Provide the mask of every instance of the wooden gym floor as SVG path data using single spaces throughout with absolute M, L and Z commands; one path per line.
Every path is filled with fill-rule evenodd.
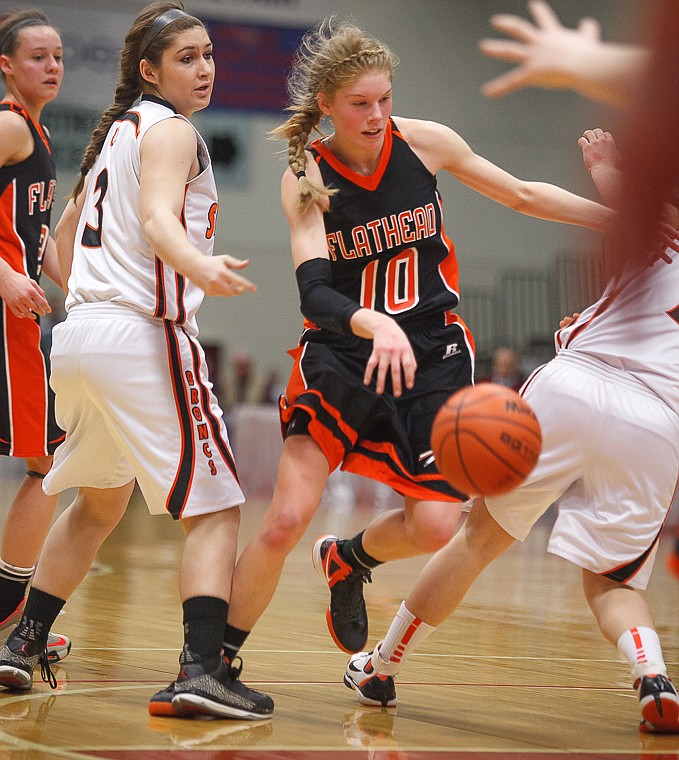
M 347 657 L 335 647 L 326 631 L 324 615 L 329 593 L 309 562 L 314 538 L 327 531 L 346 536 L 365 526 L 373 513 L 370 507 L 340 509 L 324 504 L 303 541 L 290 557 L 276 597 L 245 646 L 243 681 L 272 695 L 276 704 L 273 720 L 262 722 L 152 718 L 147 713 L 147 698 L 175 678 L 182 637 L 176 573 L 181 531 L 169 518 L 150 517 L 142 500 L 135 496 L 124 520 L 99 553 L 96 565 L 59 617 L 55 629 L 73 638 L 73 653 L 55 670 L 59 683 L 55 692 L 37 677 L 31 693 L 0 692 L 0 760 L 33 760 L 37 758 L 179 760 L 347 760 L 498 760 L 502 759 L 642 760 L 679 758 L 679 737 L 642 735 L 637 730 L 638 707 L 625 664 L 597 630 L 581 595 L 578 569 L 544 552 L 549 515 L 538 525 L 524 546 L 515 546 L 480 578 L 456 616 L 447 621 L 409 661 L 397 683 L 399 704 L 395 709 L 363 708 L 341 681 Z M 378 569 L 366 591 L 371 624 L 370 647 L 384 632 L 424 561 L 418 558 Z M 671 675 L 679 679 L 679 582 L 667 573 L 663 562 L 671 542 L 664 536 L 649 594 Z M 2 521 L 21 476 L 22 467 L 3 458 L 0 464 L 0 517 Z M 266 504 L 252 503 L 243 508 L 241 541 L 250 537 Z

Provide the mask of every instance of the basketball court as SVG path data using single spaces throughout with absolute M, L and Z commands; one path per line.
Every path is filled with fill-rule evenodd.
M 643 735 L 637 730 L 637 698 L 629 683 L 627 666 L 598 632 L 581 595 L 577 568 L 544 552 L 549 515 L 538 525 L 524 546 L 515 546 L 481 576 L 456 615 L 431 636 L 407 664 L 397 682 L 399 703 L 395 709 L 363 708 L 341 681 L 347 657 L 335 647 L 327 633 L 324 614 L 329 594 L 310 564 L 311 548 L 316 537 L 329 531 L 344 537 L 365 526 L 376 511 L 369 505 L 345 507 L 324 503 L 305 538 L 290 557 L 274 601 L 247 642 L 243 655 L 243 681 L 272 695 L 276 705 L 273 719 L 263 722 L 153 718 L 147 714 L 148 697 L 175 678 L 182 637 L 177 588 L 177 560 L 181 544 L 180 528 L 169 519 L 149 516 L 143 502 L 136 494 L 125 518 L 102 549 L 88 577 L 67 604 L 54 629 L 73 638 L 73 653 L 55 669 L 59 688 L 52 690 L 37 677 L 30 693 L 0 692 L 0 760 L 111 758 L 115 760 L 309 760 L 322 757 L 334 760 L 492 760 L 529 758 L 533 760 L 642 760 L 679 758 L 679 737 Z M 371 647 L 384 632 L 424 561 L 418 558 L 378 569 L 366 589 Z M 666 572 L 663 559 L 670 545 L 665 537 L 649 591 L 671 676 L 679 675 L 678 581 Z M 22 473 L 18 462 L 2 461 L 0 505 L 3 518 Z M 258 500 L 243 508 L 242 542 L 252 534 L 266 504 Z

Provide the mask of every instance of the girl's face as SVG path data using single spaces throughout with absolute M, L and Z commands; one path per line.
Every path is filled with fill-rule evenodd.
M 349 141 L 357 147 L 378 147 L 382 144 L 386 127 L 392 111 L 392 82 L 387 72 L 380 70 L 373 70 L 360 75 L 350 83 L 337 90 L 330 99 L 323 93 L 318 94 L 318 104 L 323 113 L 332 118 L 337 138 L 343 141 Z
M 159 95 L 173 105 L 180 114 L 187 117 L 209 105 L 215 77 L 215 66 L 212 54 L 212 44 L 206 30 L 201 26 L 195 26 L 178 34 L 170 46 L 163 53 L 159 66 L 153 68 L 143 59 L 142 64 L 142 76 L 148 81 L 155 85 Z
M 4 55 L 0 56 L 0 68 L 5 75 L 9 91 L 17 96 L 21 102 L 27 105 L 41 107 L 55 99 L 59 91 L 64 73 L 62 44 L 59 34 L 50 26 L 29 26 L 19 31 L 16 51 L 10 56 Z

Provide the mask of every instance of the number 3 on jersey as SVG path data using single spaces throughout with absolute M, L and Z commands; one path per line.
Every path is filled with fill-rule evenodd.
M 92 248 L 99 248 L 102 244 L 101 236 L 103 221 L 103 212 L 102 205 L 108 189 L 108 169 L 103 169 L 98 176 L 95 183 L 94 192 L 99 192 L 99 197 L 95 206 L 97 213 L 97 227 L 92 227 L 89 222 L 86 223 L 81 240 L 83 247 Z

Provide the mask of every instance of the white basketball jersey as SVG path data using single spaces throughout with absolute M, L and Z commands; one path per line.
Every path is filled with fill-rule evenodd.
M 673 261 L 670 265 L 660 259 L 634 276 L 628 275 L 621 283 L 614 281 L 610 284 L 599 301 L 585 310 L 575 323 L 555 333 L 557 352 L 574 352 L 594 357 L 625 372 L 642 383 L 679 414 L 679 254 L 667 250 Z
M 165 264 L 154 254 L 144 236 L 139 216 L 140 204 L 140 144 L 148 129 L 167 118 L 184 118 L 173 110 L 170 104 L 152 96 L 146 95 L 111 126 L 100 154 L 91 170 L 89 184 L 75 239 L 73 263 L 66 303 L 67 311 L 77 304 L 103 301 L 116 302 L 156 318 L 169 320 L 184 326 L 190 334 L 198 334 L 195 315 L 204 297 L 203 291 Z M 181 218 L 190 242 L 205 255 L 213 255 L 214 227 L 218 208 L 217 193 L 208 150 L 201 136 L 196 132 L 201 173 L 186 184 L 185 197 Z M 168 148 L 168 161 L 174 160 Z

